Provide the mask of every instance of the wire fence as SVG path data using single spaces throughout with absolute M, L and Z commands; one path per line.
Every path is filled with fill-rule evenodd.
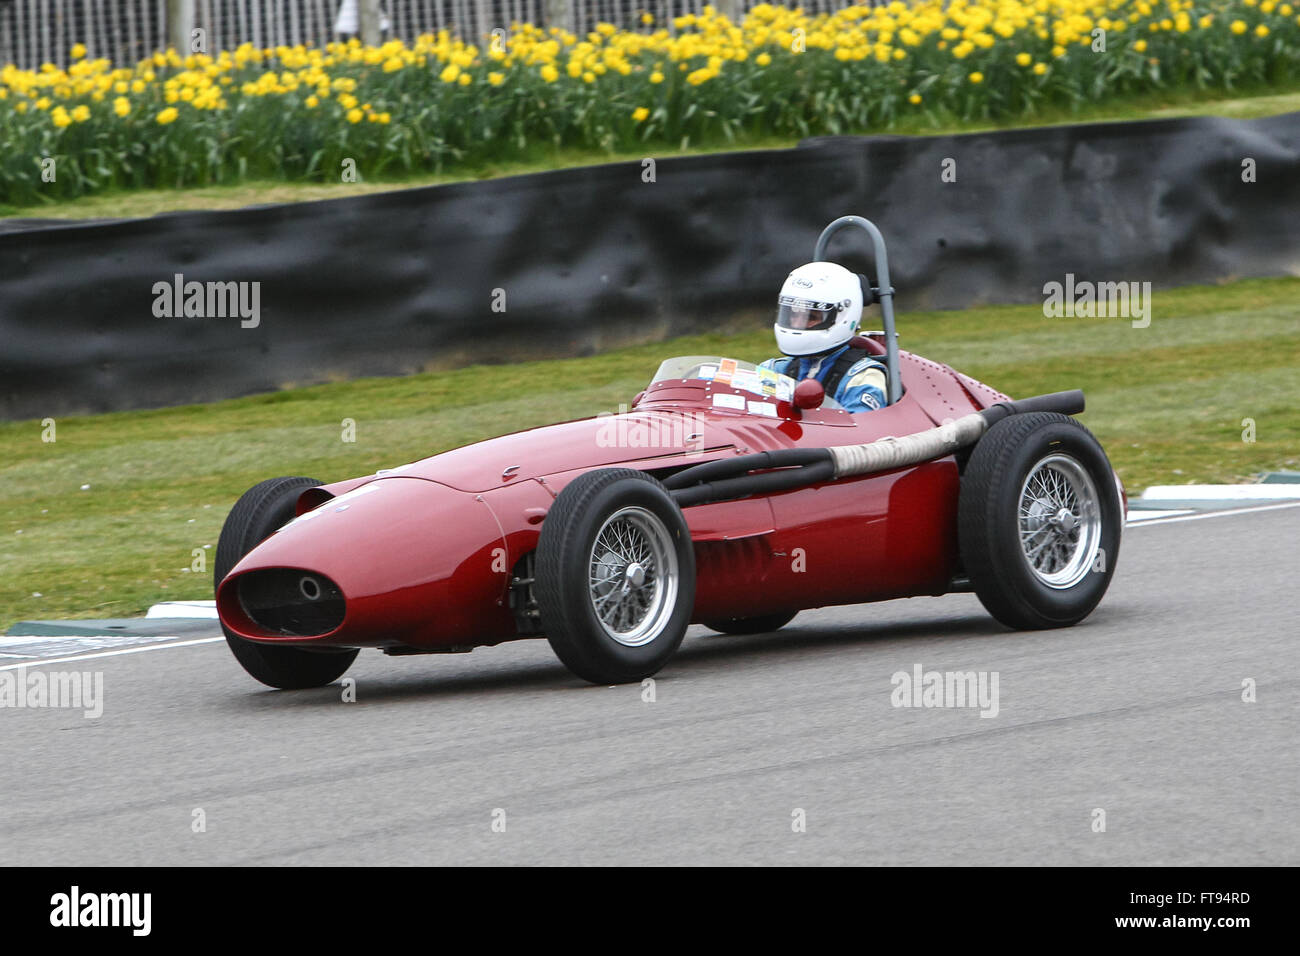
M 89 57 L 104 57 L 120 64 L 132 64 L 169 44 L 168 0 L 0 0 L 0 63 L 33 70 L 48 62 L 66 68 L 73 44 L 84 43 Z M 639 24 L 642 14 L 651 13 L 657 25 L 671 24 L 673 18 L 702 11 L 708 0 L 381 0 L 383 37 L 411 42 L 422 34 L 447 30 L 475 43 L 513 22 L 548 23 L 584 36 L 600 21 L 627 28 Z M 204 31 L 207 52 L 234 48 L 245 42 L 261 47 L 302 44 L 320 46 L 340 37 L 335 31 L 343 0 L 192 0 L 194 26 Z M 850 4 L 844 0 L 801 0 L 797 4 L 810 14 L 830 12 Z M 742 13 L 763 0 L 734 0 L 734 7 Z
M 105 56 L 124 63 L 133 62 L 166 45 L 166 0 L 0 0 L 0 64 L 12 64 L 32 70 L 47 62 L 67 66 L 69 49 L 77 42 L 86 44 L 90 56 Z

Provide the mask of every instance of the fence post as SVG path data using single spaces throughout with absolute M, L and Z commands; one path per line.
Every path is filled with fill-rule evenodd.
M 556 27 L 566 30 L 572 29 L 573 21 L 571 15 L 571 8 L 572 0 L 543 0 L 543 15 L 546 27 Z
M 362 43 L 368 46 L 380 45 L 380 0 L 360 0 L 359 6 L 360 32 L 360 38 Z
M 167 14 L 167 31 L 168 43 L 182 58 L 190 52 L 191 37 L 195 20 L 195 0 L 167 0 L 166 10 Z
M 725 17 L 728 21 L 734 25 L 738 25 L 741 14 L 741 4 L 740 0 L 714 0 L 715 7 L 719 14 Z

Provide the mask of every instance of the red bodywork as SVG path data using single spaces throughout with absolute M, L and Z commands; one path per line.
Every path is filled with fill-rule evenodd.
M 703 461 L 775 449 L 847 445 L 919 432 L 1007 398 L 945 366 L 902 351 L 899 358 L 904 394 L 895 405 L 858 415 L 826 408 L 803 411 L 775 401 L 761 415 L 715 406 L 715 395 L 756 396 L 703 380 L 657 381 L 625 413 L 543 427 L 458 448 L 396 469 L 307 490 L 298 501 L 298 518 L 251 551 L 220 584 L 216 601 L 223 624 L 242 637 L 266 643 L 453 650 L 525 637 L 510 606 L 511 580 L 536 546 L 542 522 L 555 495 L 576 476 L 597 467 L 624 466 L 663 476 Z M 957 570 L 958 465 L 952 455 L 911 468 L 727 502 L 685 508 L 695 547 L 698 569 L 694 621 L 756 616 L 781 611 L 946 592 Z M 346 599 L 343 624 L 315 637 L 286 636 L 259 626 L 242 608 L 234 585 L 247 572 L 277 568 L 299 569 L 328 577 Z

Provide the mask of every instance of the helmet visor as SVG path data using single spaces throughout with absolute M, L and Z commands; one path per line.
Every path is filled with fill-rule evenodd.
M 778 310 L 776 324 L 781 327 L 799 331 L 808 331 L 828 329 L 834 324 L 839 312 L 838 305 L 833 303 L 817 302 L 785 296 L 781 296 L 778 301 Z

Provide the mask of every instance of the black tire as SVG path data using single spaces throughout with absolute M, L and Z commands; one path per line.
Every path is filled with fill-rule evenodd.
M 771 632 L 778 630 L 794 619 L 798 612 L 793 611 L 748 618 L 735 618 L 703 622 L 705 627 L 728 635 L 747 635 Z
M 657 479 L 633 469 L 608 468 L 585 473 L 569 484 L 557 497 L 543 524 L 536 553 L 534 589 L 545 634 L 559 659 L 576 675 L 595 684 L 612 684 L 639 681 L 659 671 L 680 645 L 693 610 L 695 587 L 694 550 L 682 511 Z M 608 534 L 626 533 L 638 550 L 631 561 L 610 549 L 598 557 L 595 552 L 608 522 Z M 590 580 L 593 570 L 617 579 L 617 583 Z M 629 593 L 635 589 L 651 604 L 642 609 Z M 636 554 L 650 554 L 651 572 L 636 559 Z M 606 613 L 616 615 L 612 622 L 603 621 L 596 604 Z M 620 627 L 625 611 L 630 628 Z M 632 584 L 640 567 L 642 583 Z
M 1085 427 L 1066 415 L 1045 412 L 1014 415 L 997 423 L 975 446 L 961 480 L 958 521 L 960 550 L 965 570 L 982 605 L 1000 622 L 1015 629 L 1041 629 L 1074 625 L 1091 613 L 1106 592 L 1117 562 L 1122 528 L 1122 506 L 1109 461 L 1099 443 Z
M 242 557 L 294 517 L 296 501 L 305 489 L 318 486 L 322 483 L 306 477 L 282 477 L 265 480 L 245 492 L 237 502 L 224 523 L 216 551 L 214 573 L 214 590 Z M 301 689 L 325 686 L 342 676 L 357 656 L 358 649 L 333 649 L 311 650 L 254 643 L 235 635 L 222 624 L 228 645 L 237 660 L 252 677 L 269 686 L 281 689 Z

